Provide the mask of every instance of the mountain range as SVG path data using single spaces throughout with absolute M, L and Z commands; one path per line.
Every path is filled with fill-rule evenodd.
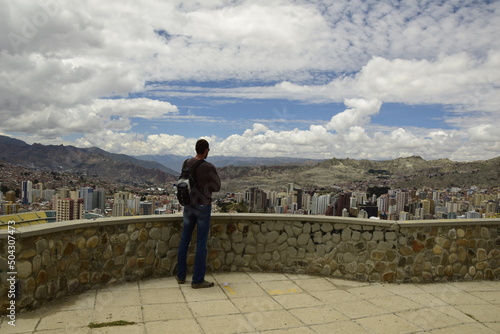
M 457 162 L 446 159 L 426 160 L 417 156 L 380 161 L 347 159 L 314 160 L 290 158 L 259 158 L 214 156 L 207 159 L 215 165 L 223 182 L 223 192 L 242 191 L 248 187 L 275 188 L 283 187 L 290 183 L 294 183 L 306 189 L 346 187 L 388 186 L 394 188 L 420 188 L 426 186 L 435 188 L 468 187 L 474 186 L 491 188 L 500 186 L 500 157 L 482 161 L 464 162 Z M 160 185 L 176 180 L 182 163 L 187 157 L 172 155 L 148 155 L 135 157 L 107 152 L 99 148 L 78 148 L 73 146 L 36 144 L 30 145 L 20 140 L 0 135 L 0 161 L 27 168 L 51 171 L 61 171 L 78 175 L 90 175 L 118 183 Z
M 113 154 L 97 148 L 79 148 L 72 146 L 56 145 L 28 144 L 20 140 L 0 135 L 0 161 L 22 167 L 50 171 L 70 173 L 77 175 L 87 175 L 111 181 L 115 183 L 132 184 L 161 184 L 175 180 L 174 171 L 156 162 L 140 160 L 123 154 Z

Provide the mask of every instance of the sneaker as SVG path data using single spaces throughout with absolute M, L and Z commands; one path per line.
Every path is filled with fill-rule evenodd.
M 214 286 L 214 283 L 212 282 L 204 281 L 200 283 L 192 283 L 192 285 L 191 285 L 193 289 L 205 288 L 209 288 Z
M 182 284 L 186 283 L 186 280 L 185 279 L 181 279 L 177 276 L 176 275 L 176 279 L 178 283 L 178 284 Z

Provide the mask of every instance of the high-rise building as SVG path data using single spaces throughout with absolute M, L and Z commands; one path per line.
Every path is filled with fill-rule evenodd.
M 141 202 L 140 205 L 140 215 L 152 215 L 153 213 L 153 206 L 151 202 Z
M 140 198 L 138 197 L 133 197 L 126 200 L 126 215 L 136 215 L 140 214 Z
M 311 203 L 311 214 L 313 214 L 324 215 L 328 207 L 332 205 L 331 201 L 332 197 L 330 194 L 323 195 L 319 195 L 316 193 L 312 196 Z
M 267 204 L 267 194 L 261 189 L 254 187 L 251 188 L 246 190 L 245 193 L 245 200 L 248 204 L 250 207 L 250 212 L 262 212 L 266 210 L 268 205 Z
M 409 193 L 405 191 L 400 191 L 396 193 L 396 212 L 401 212 L 406 211 L 405 208 L 405 207 L 408 203 L 409 197 Z
M 421 207 L 423 210 L 423 214 L 422 218 L 431 214 L 431 201 L 430 201 L 426 199 L 421 201 Z
M 84 203 L 83 199 L 74 200 L 70 198 L 66 198 L 62 199 L 57 199 L 56 204 L 56 221 L 60 222 L 62 221 L 82 219 L 83 217 Z
M 26 205 L 31 204 L 33 200 L 32 187 L 32 182 L 30 181 L 22 181 L 22 204 Z
M 91 209 L 98 209 L 101 213 L 104 212 L 105 212 L 106 204 L 105 206 L 106 200 L 105 191 L 102 189 L 95 189 L 93 193 L 93 205 L 92 203 L 93 208 Z
M 308 214 L 310 213 L 311 207 L 311 195 L 307 193 L 303 193 L 302 196 L 302 209 Z
M 349 193 L 340 193 L 338 197 L 336 202 L 335 209 L 335 216 L 344 216 L 343 213 L 345 208 L 347 212 L 347 216 L 349 214 L 350 206 L 350 200 L 351 194 Z
M 292 203 L 296 204 L 296 206 L 297 210 L 302 209 L 302 196 L 303 192 L 302 189 L 298 188 L 293 188 L 292 193 Z
M 82 198 L 84 201 L 84 210 L 87 211 L 92 211 L 93 209 L 94 193 L 94 189 L 90 187 L 81 187 L 79 191 L 79 198 Z
M 121 199 L 115 199 L 113 205 L 112 211 L 112 215 L 113 217 L 117 217 L 124 216 L 125 214 L 125 200 Z
M 377 203 L 378 211 L 382 213 L 387 213 L 389 208 L 389 199 L 387 195 L 385 194 L 383 195 L 382 195 L 378 198 L 377 199 Z

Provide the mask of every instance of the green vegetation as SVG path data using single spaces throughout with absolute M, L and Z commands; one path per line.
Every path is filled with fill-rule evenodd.
M 104 327 L 121 326 L 134 325 L 135 323 L 136 322 L 131 322 L 120 320 L 117 321 L 101 323 L 91 323 L 87 326 L 90 328 L 100 328 Z

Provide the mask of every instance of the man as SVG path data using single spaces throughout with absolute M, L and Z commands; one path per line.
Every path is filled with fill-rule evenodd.
M 205 281 L 206 264 L 207 254 L 207 243 L 210 227 L 212 192 L 220 191 L 221 181 L 213 164 L 203 161 L 194 171 L 193 176 L 196 184 L 191 191 L 191 205 L 184 206 L 183 221 L 183 226 L 178 253 L 178 257 L 177 280 L 179 284 L 185 283 L 187 270 L 187 255 L 193 231 L 196 225 L 197 231 L 196 251 L 195 255 L 194 270 L 192 278 L 192 288 L 206 288 L 213 287 L 215 283 Z M 185 161 L 183 167 L 192 167 L 197 161 L 206 159 L 209 152 L 209 143 L 203 139 L 199 139 L 195 145 L 196 156 Z

